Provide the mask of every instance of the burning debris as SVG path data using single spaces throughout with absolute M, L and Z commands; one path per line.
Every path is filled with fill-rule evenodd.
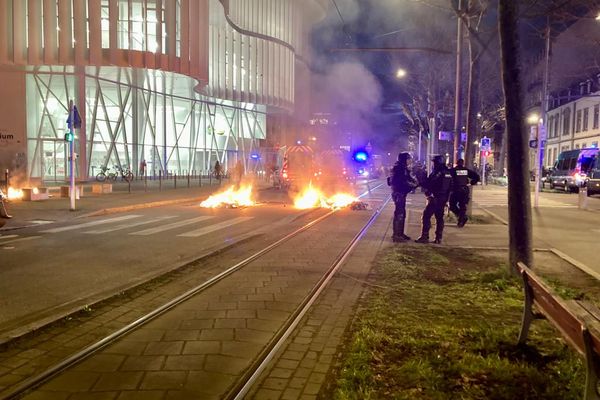
M 308 188 L 301 192 L 299 196 L 294 199 L 294 207 L 300 209 L 317 208 L 317 207 L 333 209 L 337 209 L 345 207 L 357 201 L 356 197 L 350 194 L 344 193 L 337 193 L 332 196 L 328 197 L 318 189 L 310 186 Z
M 235 208 L 248 206 L 252 206 L 256 204 L 252 199 L 252 185 L 247 186 L 242 186 L 237 190 L 232 186 L 223 192 L 214 194 L 204 201 L 200 203 L 200 206 L 206 208 L 215 208 L 220 207 Z
M 23 198 L 24 194 L 22 189 L 18 189 L 11 187 L 9 187 L 7 193 L 7 198 L 10 200 L 19 200 Z

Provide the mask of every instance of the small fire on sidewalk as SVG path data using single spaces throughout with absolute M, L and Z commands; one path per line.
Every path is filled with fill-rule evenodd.
M 331 196 L 326 196 L 323 192 L 318 189 L 311 186 L 300 192 L 299 196 L 294 199 L 294 208 L 301 209 L 316 208 L 318 207 L 323 208 L 336 209 L 346 207 L 358 201 L 358 199 L 353 195 L 346 193 L 337 193 Z
M 18 200 L 23 198 L 24 194 L 22 190 L 23 189 L 17 189 L 9 186 L 7 196 L 9 200 Z
M 200 203 L 200 206 L 205 208 L 228 207 L 241 207 L 252 206 L 256 204 L 252 197 L 252 184 L 247 186 L 242 186 L 237 190 L 232 186 L 223 192 L 217 193 L 212 195 L 207 199 Z

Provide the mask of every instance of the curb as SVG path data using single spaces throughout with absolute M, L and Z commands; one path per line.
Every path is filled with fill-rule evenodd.
M 159 201 L 147 203 L 140 203 L 131 205 L 108 208 L 103 209 L 80 215 L 75 218 L 84 218 L 117 213 L 140 209 L 158 207 L 168 205 L 184 203 L 189 203 L 193 202 L 200 201 L 207 196 L 201 196 L 203 197 L 186 198 L 182 199 Z
M 509 225 L 507 221 L 502 218 L 495 213 L 486 209 L 487 208 L 480 207 L 480 209 L 500 222 L 504 225 Z

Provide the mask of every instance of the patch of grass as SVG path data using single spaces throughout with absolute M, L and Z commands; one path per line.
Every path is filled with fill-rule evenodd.
M 546 278 L 545 281 L 553 290 L 557 295 L 566 300 L 583 300 L 587 299 L 586 294 L 581 290 L 568 287 L 563 284 L 560 280 L 552 278 Z
M 557 332 L 545 321 L 534 321 L 526 347 L 517 345 L 523 305 L 521 282 L 509 274 L 503 262 L 470 251 L 424 246 L 393 246 L 382 254 L 372 274 L 374 286 L 362 301 L 347 340 L 347 346 L 333 390 L 328 398 L 347 399 L 580 399 L 583 389 L 585 371 L 579 356 L 561 341 Z

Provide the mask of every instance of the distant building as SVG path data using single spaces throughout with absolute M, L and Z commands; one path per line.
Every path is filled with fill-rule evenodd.
M 84 123 L 76 133 L 77 177 L 84 180 L 94 176 L 103 167 L 121 166 L 136 169 L 144 159 L 148 174 L 209 170 L 217 159 L 226 167 L 241 159 L 245 163 L 264 142 L 284 140 L 298 109 L 307 109 L 306 100 L 297 88 L 309 86 L 309 32 L 313 24 L 324 17 L 328 2 L 323 0 L 59 0 L 2 0 L 0 8 L 0 169 L 9 168 L 26 180 L 58 181 L 66 179 L 68 155 L 64 139 L 69 100 L 74 100 Z

